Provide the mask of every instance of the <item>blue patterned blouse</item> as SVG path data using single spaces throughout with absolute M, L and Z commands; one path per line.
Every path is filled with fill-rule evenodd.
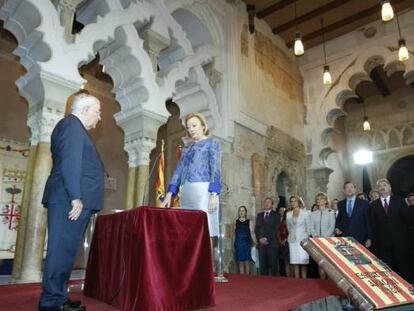
M 221 189 L 221 147 L 219 142 L 215 139 L 211 138 L 207 138 L 191 144 L 187 146 L 183 149 L 183 155 L 178 164 L 168 188 L 168 192 L 171 192 L 174 196 L 178 193 L 179 186 L 187 182 L 209 182 L 209 186 L 208 191 L 211 192 L 220 193 Z

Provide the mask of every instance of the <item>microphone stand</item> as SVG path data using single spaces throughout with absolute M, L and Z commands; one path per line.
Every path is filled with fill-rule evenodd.
M 80 284 L 75 284 L 69 285 L 67 291 L 70 292 L 76 292 L 83 291 L 84 287 L 85 280 L 85 276 L 87 265 L 90 248 L 91 241 L 93 236 L 97 215 L 96 213 L 91 215 L 90 219 L 90 223 L 85 231 L 84 237 L 83 246 L 84 255 L 83 262 L 85 269 L 83 273 L 83 276 L 81 280 L 82 280 Z
M 218 255 L 217 276 L 214 278 L 215 282 L 220 283 L 225 283 L 229 281 L 223 274 L 223 242 L 224 234 L 222 226 L 223 226 L 222 221 L 222 211 L 221 207 L 222 205 L 226 206 L 227 204 L 227 197 L 229 193 L 229 188 L 227 184 L 222 183 L 226 189 L 224 194 L 222 190 L 222 195 L 220 196 L 224 199 L 223 200 L 219 200 L 218 208 L 219 218 L 219 225 L 218 246 Z M 219 202 L 223 201 L 223 203 Z
M 141 202 L 142 203 L 141 205 L 142 207 L 145 203 L 146 191 L 150 180 L 154 172 L 155 167 L 156 167 L 159 160 L 162 154 L 162 150 L 157 156 L 154 161 L 153 166 L 152 166 L 148 177 L 144 185 L 143 192 L 143 194 Z

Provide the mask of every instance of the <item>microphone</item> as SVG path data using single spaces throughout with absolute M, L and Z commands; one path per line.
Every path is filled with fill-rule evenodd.
M 161 149 L 161 151 L 157 156 L 155 159 L 153 164 L 150 170 L 149 176 L 148 177 L 144 185 L 143 191 L 142 202 L 141 206 L 144 206 L 145 202 L 146 190 L 148 186 L 150 180 L 154 172 L 154 170 L 158 163 L 163 151 Z

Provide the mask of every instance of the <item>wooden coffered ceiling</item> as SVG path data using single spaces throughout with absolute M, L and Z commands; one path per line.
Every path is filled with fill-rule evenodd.
M 325 39 L 329 40 L 350 32 L 368 23 L 381 19 L 381 6 L 379 0 L 296 0 L 297 19 L 295 16 L 294 6 L 295 0 L 243 0 L 247 5 L 247 9 L 258 18 L 265 20 L 272 29 L 274 33 L 280 35 L 290 48 L 293 44 L 296 28 L 300 30 L 305 49 L 318 45 L 322 42 L 322 35 L 320 19 L 324 17 L 324 25 Z M 390 0 L 395 12 L 400 12 L 410 8 L 414 8 L 414 0 Z M 395 17 L 390 23 L 395 22 Z

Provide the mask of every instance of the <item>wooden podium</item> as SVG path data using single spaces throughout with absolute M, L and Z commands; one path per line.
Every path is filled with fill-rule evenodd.
M 327 274 L 352 301 L 355 306 L 362 310 L 414 310 L 414 291 L 412 286 L 393 271 L 383 262 L 377 258 L 370 252 L 353 238 L 341 237 L 331 238 L 309 238 L 302 242 L 302 246 L 312 257 Z

